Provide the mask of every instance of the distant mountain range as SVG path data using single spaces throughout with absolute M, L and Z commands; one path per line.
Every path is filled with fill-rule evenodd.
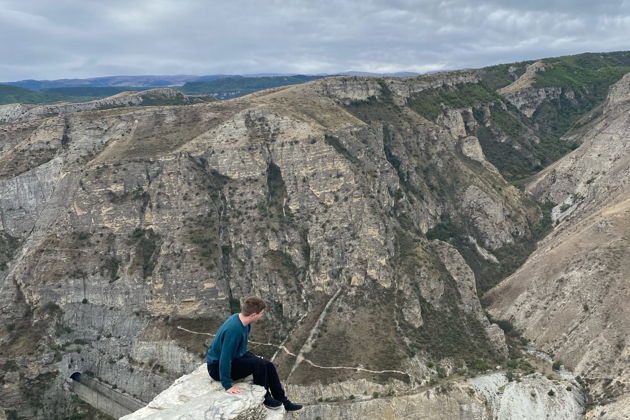
M 265 78 L 298 76 L 298 74 L 260 73 L 258 74 L 236 75 L 221 74 L 200 76 L 194 75 L 169 75 L 111 76 L 77 79 L 35 80 L 30 79 L 17 81 L 4 82 L 0 82 L 2 84 L 22 87 L 33 90 L 40 90 L 53 88 L 72 87 L 130 87 L 128 86 L 149 88 L 182 86 L 190 82 L 202 83 L 224 78 Z M 420 73 L 405 72 L 393 73 L 374 73 L 350 71 L 332 74 L 324 74 L 308 75 L 305 77 L 322 77 L 336 75 L 353 75 L 383 77 L 405 77 L 417 75 Z
M 181 86 L 188 82 L 205 82 L 232 76 L 228 75 L 210 75 L 206 76 L 184 75 L 151 75 L 129 76 L 122 75 L 120 76 L 112 76 L 78 79 L 37 80 L 24 80 L 12 82 L 3 82 L 3 84 L 22 87 L 33 90 L 39 90 L 55 88 L 76 87 L 139 87 L 149 88 Z
M 218 99 L 228 99 L 241 96 L 265 89 L 303 83 L 332 75 L 328 74 L 312 75 L 276 74 L 256 74 L 252 75 L 208 75 L 204 76 L 184 75 L 174 75 L 114 76 L 79 79 L 35 80 L 24 80 L 0 84 L 0 104 L 18 103 L 33 104 L 39 104 L 59 102 L 79 102 L 107 97 L 126 91 L 139 91 L 163 87 L 171 87 L 190 95 L 211 95 Z M 345 72 L 337 75 L 348 75 L 378 77 L 405 77 L 417 75 L 417 73 L 387 73 Z

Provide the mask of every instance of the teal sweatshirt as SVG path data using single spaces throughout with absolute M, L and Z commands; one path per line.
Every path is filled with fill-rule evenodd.
M 232 387 L 231 368 L 231 361 L 244 355 L 247 351 L 248 335 L 251 329 L 251 325 L 244 326 L 239 318 L 239 314 L 234 314 L 227 319 L 219 329 L 216 335 L 208 349 L 207 356 L 207 364 L 219 362 L 220 379 L 223 386 L 226 390 Z

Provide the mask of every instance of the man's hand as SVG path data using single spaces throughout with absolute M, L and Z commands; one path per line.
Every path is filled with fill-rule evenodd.
M 228 393 L 233 394 L 240 394 L 242 391 L 236 386 L 232 386 L 231 388 L 227 390 Z

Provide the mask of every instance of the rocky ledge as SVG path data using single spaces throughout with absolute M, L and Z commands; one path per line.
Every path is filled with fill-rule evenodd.
M 547 376 L 537 373 L 511 379 L 503 372 L 497 372 L 473 378 L 446 381 L 433 387 L 422 387 L 396 395 L 387 394 L 379 397 L 377 392 L 370 396 L 360 394 L 359 390 L 349 398 L 331 399 L 308 403 L 305 395 L 301 395 L 307 403 L 303 410 L 291 413 L 280 410 L 268 410 L 262 404 L 264 393 L 262 388 L 251 383 L 251 378 L 236 384 L 245 392 L 239 395 L 226 394 L 219 382 L 211 380 L 206 371 L 206 365 L 202 364 L 192 373 L 181 377 L 146 406 L 120 420 L 138 420 L 185 419 L 190 420 L 223 419 L 263 420 L 298 419 L 309 420 L 322 419 L 407 418 L 440 419 L 446 418 L 480 420 L 521 418 L 526 419 L 548 418 L 570 420 L 582 418 L 584 399 L 579 387 L 568 372 L 563 379 L 550 380 Z M 291 394 L 306 394 L 297 392 L 293 388 Z
M 135 420 L 144 419 L 149 420 L 208 419 L 225 420 L 229 419 L 246 420 L 276 420 L 284 418 L 284 409 L 274 410 L 266 409 L 262 404 L 265 392 L 263 388 L 252 384 L 251 377 L 235 384 L 243 391 L 240 395 L 227 394 L 219 382 L 212 380 L 208 375 L 205 362 L 193 372 L 178 379 L 168 388 L 158 395 L 145 407 L 120 419 L 122 420 Z

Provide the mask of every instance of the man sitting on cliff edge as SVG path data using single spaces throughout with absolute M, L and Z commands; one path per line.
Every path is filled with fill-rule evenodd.
M 266 408 L 277 409 L 283 404 L 286 411 L 295 411 L 301 409 L 301 405 L 292 403 L 286 396 L 275 367 L 273 363 L 247 351 L 248 336 L 251 329 L 251 324 L 259 320 L 264 314 L 266 303 L 258 297 L 249 297 L 244 301 L 240 313 L 231 315 L 219 329 L 208 349 L 207 356 L 207 367 L 210 376 L 221 383 L 228 393 L 235 394 L 241 393 L 240 389 L 232 384 L 233 380 L 239 380 L 253 373 L 253 383 L 263 387 L 267 390 L 264 401 Z

